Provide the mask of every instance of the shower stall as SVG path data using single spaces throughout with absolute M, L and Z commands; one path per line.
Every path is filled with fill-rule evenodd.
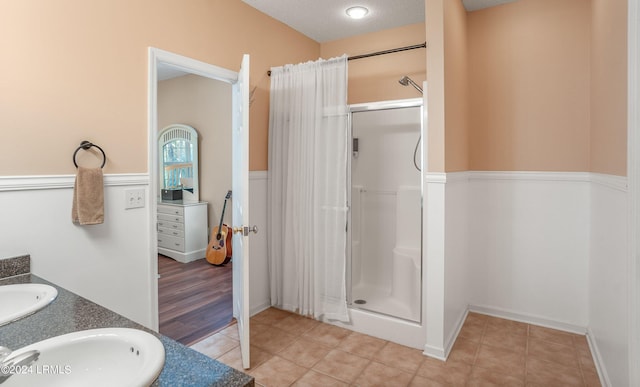
M 422 98 L 414 99 L 351 105 L 350 212 L 347 275 L 348 301 L 352 314 L 362 312 L 416 325 L 421 324 L 422 262 L 422 180 L 421 174 L 422 158 L 421 148 L 422 128 Z

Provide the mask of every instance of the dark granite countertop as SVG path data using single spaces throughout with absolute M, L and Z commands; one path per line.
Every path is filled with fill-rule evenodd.
M 58 296 L 51 304 L 32 315 L 0 327 L 0 345 L 15 350 L 27 345 L 53 337 L 77 331 L 97 328 L 118 327 L 140 329 L 159 337 L 165 348 L 165 366 L 153 386 L 254 386 L 254 381 L 252 377 L 223 364 L 126 318 L 112 311 L 32 274 L 23 275 L 0 279 L 0 285 L 24 283 L 42 283 L 52 285 L 58 289 Z

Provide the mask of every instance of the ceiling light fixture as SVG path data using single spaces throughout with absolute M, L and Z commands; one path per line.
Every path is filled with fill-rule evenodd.
M 351 7 L 346 10 L 346 14 L 350 17 L 354 19 L 360 19 L 367 15 L 369 11 L 367 8 L 360 6 L 353 6 L 355 7 Z

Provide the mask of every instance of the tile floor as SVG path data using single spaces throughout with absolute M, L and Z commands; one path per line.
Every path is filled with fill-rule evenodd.
M 254 376 L 257 386 L 506 386 L 548 387 L 563 386 L 601 386 L 585 336 L 473 313 L 469 314 L 447 361 L 443 362 L 423 355 L 421 351 L 279 310 L 272 307 L 251 318 L 251 368 L 243 371 Z M 242 371 L 237 329 L 234 325 L 190 347 Z

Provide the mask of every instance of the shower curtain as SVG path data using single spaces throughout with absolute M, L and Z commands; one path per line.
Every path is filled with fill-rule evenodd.
M 271 77 L 269 133 L 269 257 L 271 305 L 312 317 L 348 321 L 345 278 L 346 256 L 348 116 L 347 99 L 347 56 L 343 57 L 272 68 Z

